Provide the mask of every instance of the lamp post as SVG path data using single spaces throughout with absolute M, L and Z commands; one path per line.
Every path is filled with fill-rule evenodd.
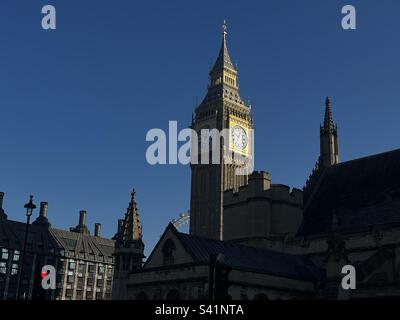
M 30 222 L 30 218 L 33 214 L 33 210 L 36 209 L 36 205 L 33 202 L 33 195 L 31 195 L 28 203 L 23 206 L 26 210 L 27 221 L 26 224 L 25 237 L 23 246 L 22 257 L 20 266 L 19 270 L 17 288 L 16 295 L 16 299 L 19 299 L 21 287 L 22 280 L 22 276 L 25 262 L 25 256 L 27 244 L 29 227 Z

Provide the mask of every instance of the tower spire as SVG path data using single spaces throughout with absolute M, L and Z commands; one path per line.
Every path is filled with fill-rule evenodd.
M 334 124 L 333 119 L 331 108 L 331 102 L 328 96 L 325 101 L 325 110 L 324 121 L 320 128 L 320 153 L 319 164 L 323 167 L 328 167 L 333 165 L 339 163 L 338 138 L 337 125 Z
M 232 62 L 228 51 L 227 44 L 228 27 L 227 26 L 226 20 L 224 20 L 222 27 L 222 42 L 220 50 L 216 61 L 210 73 L 210 74 L 214 73 L 221 72 L 225 69 L 223 68 L 228 68 L 236 71 L 236 70 Z
M 139 215 L 136 200 L 136 193 L 134 188 L 131 194 L 131 199 L 123 220 L 118 220 L 118 233 L 112 238 L 116 240 L 115 245 L 115 262 L 114 281 L 112 293 L 113 295 L 113 299 L 124 299 L 127 295 L 127 285 L 129 278 L 129 272 L 142 268 L 142 261 L 144 257 L 144 244 L 142 240 L 142 229 L 139 220 Z
M 119 239 L 124 242 L 130 242 L 142 239 L 142 232 L 139 219 L 139 215 L 136 200 L 136 193 L 134 188 L 131 194 L 131 198 L 120 232 Z
M 325 109 L 324 124 L 324 128 L 327 130 L 332 130 L 334 127 L 333 118 L 330 105 L 330 100 L 328 96 L 327 95 L 325 102 Z
M 227 31 L 227 24 L 225 19 L 224 19 L 222 27 L 222 30 L 223 40 L 226 41 Z

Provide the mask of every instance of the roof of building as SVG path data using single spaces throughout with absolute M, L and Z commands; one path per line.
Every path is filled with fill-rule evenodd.
M 321 275 L 318 269 L 307 257 L 283 253 L 271 250 L 258 248 L 242 245 L 232 241 L 221 241 L 180 233 L 170 223 L 169 227 L 174 228 L 178 238 L 187 251 L 191 254 L 195 263 L 210 263 L 210 254 L 221 254 L 225 257 L 223 259 L 224 264 L 228 265 L 235 269 L 290 278 L 313 281 L 317 280 Z
M 341 163 L 328 168 L 323 174 L 316 190 L 305 209 L 303 223 L 298 232 L 298 236 L 311 236 L 329 233 L 332 228 L 332 221 L 335 220 L 338 228 L 344 233 L 369 231 L 372 227 L 380 226 L 385 227 L 400 226 L 400 149 L 396 150 Z
M 114 249 L 114 241 L 112 240 L 86 234 L 57 229 L 49 228 L 39 225 L 29 224 L 28 248 L 28 252 L 47 253 L 62 255 L 74 256 L 84 252 L 87 256 L 81 258 L 89 259 L 90 254 L 97 256 L 112 256 Z M 10 248 L 22 250 L 25 234 L 26 223 L 4 219 L 0 221 L 0 246 L 4 246 Z M 64 249 L 64 253 L 60 252 Z
M 240 97 L 237 82 L 236 85 L 231 85 L 227 84 L 223 81 L 219 81 L 209 86 L 206 95 L 199 107 L 206 105 L 211 102 L 216 101 L 222 99 L 237 103 L 241 105 L 246 106 Z M 230 70 L 230 72 L 238 72 L 233 64 L 228 51 L 227 42 L 227 29 L 226 22 L 224 22 L 222 36 L 222 41 L 219 53 L 217 58 L 210 72 L 210 83 L 213 82 L 212 79 L 217 79 L 221 78 L 221 73 L 225 70 Z
M 21 222 L 9 220 L 0 220 L 0 246 L 4 246 L 10 248 L 21 250 L 23 246 L 25 235 L 26 224 Z M 29 229 L 28 242 L 28 251 L 33 252 L 39 252 L 48 251 L 52 249 L 57 250 L 57 243 L 50 235 L 47 228 L 35 225 L 30 225 Z
M 114 252 L 114 241 L 109 239 L 103 238 L 96 236 L 92 236 L 88 234 L 68 231 L 64 230 L 56 229 L 49 229 L 50 232 L 59 245 L 70 252 L 74 251 L 75 254 L 84 253 L 87 255 L 106 256 L 112 256 Z
M 214 65 L 211 71 L 211 73 L 216 72 L 220 72 L 225 68 L 229 68 L 235 70 L 235 69 L 231 60 L 227 47 L 227 43 L 226 39 L 227 35 L 227 29 L 226 22 L 224 22 L 223 27 L 222 38 L 222 42 L 220 50 L 218 56 Z

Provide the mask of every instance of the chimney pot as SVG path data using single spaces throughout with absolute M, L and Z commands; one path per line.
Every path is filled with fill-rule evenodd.
M 47 202 L 41 202 L 40 205 L 40 211 L 39 216 L 44 217 L 46 217 L 47 216 L 48 204 Z
M 101 224 L 99 223 L 95 223 L 95 227 L 94 234 L 95 236 L 100 237 L 101 228 Z
M 86 225 L 86 219 L 87 211 L 83 210 L 80 211 L 79 220 L 79 226 L 82 227 Z

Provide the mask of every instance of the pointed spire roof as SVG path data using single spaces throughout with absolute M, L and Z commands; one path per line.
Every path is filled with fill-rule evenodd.
M 139 219 L 139 215 L 136 200 L 136 193 L 133 188 L 131 195 L 131 200 L 127 209 L 118 240 L 122 240 L 124 242 L 128 242 L 142 239 L 142 230 Z
M 325 109 L 324 124 L 324 128 L 327 129 L 332 129 L 334 126 L 333 118 L 330 106 L 330 101 L 329 97 L 327 97 L 325 103 Z
M 226 67 L 235 70 L 236 70 L 231 60 L 227 47 L 227 25 L 225 19 L 222 28 L 222 42 L 219 54 L 215 63 L 210 73 L 221 72 L 225 66 Z

